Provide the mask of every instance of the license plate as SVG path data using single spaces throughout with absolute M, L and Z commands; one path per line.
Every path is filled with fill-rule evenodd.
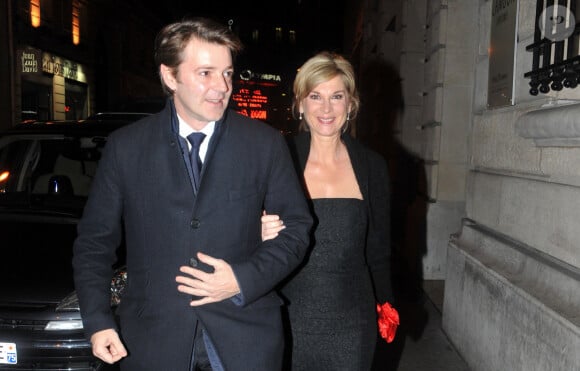
M 16 344 L 12 343 L 0 342 L 0 364 L 17 364 L 17 353 Z

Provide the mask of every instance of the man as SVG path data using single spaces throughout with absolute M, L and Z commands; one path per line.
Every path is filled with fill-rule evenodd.
M 155 55 L 163 88 L 170 95 L 163 111 L 113 133 L 108 140 L 78 231 L 74 249 L 75 282 L 85 329 L 91 340 L 94 355 L 108 363 L 120 362 L 122 370 L 258 370 L 271 371 L 281 368 L 283 349 L 283 333 L 280 312 L 281 300 L 272 289 L 300 263 L 305 254 L 312 220 L 283 137 L 274 128 L 226 109 L 232 91 L 233 57 L 241 48 L 241 43 L 228 28 L 207 19 L 194 19 L 167 25 L 156 38 Z M 109 304 L 109 285 L 117 248 L 124 237 L 126 244 L 127 284 L 117 313 L 121 322 L 118 329 Z M 279 214 L 287 227 L 275 239 L 261 243 L 261 210 Z M 188 137 L 191 132 L 203 132 L 198 161 L 203 162 L 200 181 L 196 176 L 196 155 L 190 160 Z

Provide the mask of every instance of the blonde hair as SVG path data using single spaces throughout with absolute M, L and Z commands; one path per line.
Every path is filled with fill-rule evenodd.
M 309 59 L 300 67 L 294 81 L 293 88 L 294 97 L 293 99 L 292 110 L 294 118 L 299 117 L 299 103 L 317 86 L 338 76 L 340 76 L 345 86 L 348 98 L 350 102 L 349 118 L 354 119 L 358 112 L 360 104 L 360 100 L 356 85 L 354 70 L 350 62 L 340 55 L 335 53 L 325 51 L 317 54 Z M 308 130 L 307 123 L 302 119 L 299 125 L 299 130 Z M 348 120 L 343 124 L 342 131 L 347 131 Z

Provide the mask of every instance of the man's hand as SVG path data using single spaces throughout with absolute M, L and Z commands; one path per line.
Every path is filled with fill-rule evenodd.
M 106 329 L 97 332 L 92 335 L 90 339 L 92 346 L 93 355 L 107 363 L 112 364 L 127 356 L 127 352 L 119 337 L 117 332 L 113 329 Z
M 180 271 L 189 276 L 177 276 L 176 281 L 181 285 L 178 285 L 178 291 L 202 298 L 198 300 L 194 300 L 189 304 L 192 306 L 199 306 L 210 303 L 217 302 L 230 298 L 240 293 L 239 286 L 230 265 L 221 259 L 217 259 L 198 252 L 197 257 L 201 262 L 214 267 L 213 273 L 207 273 L 195 268 L 184 266 L 180 266 Z

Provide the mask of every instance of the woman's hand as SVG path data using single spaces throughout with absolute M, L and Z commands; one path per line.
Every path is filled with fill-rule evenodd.
M 283 222 L 278 215 L 273 214 L 271 215 L 266 214 L 265 210 L 261 218 L 262 228 L 262 241 L 273 239 L 278 236 L 278 233 L 282 230 L 286 228 Z

